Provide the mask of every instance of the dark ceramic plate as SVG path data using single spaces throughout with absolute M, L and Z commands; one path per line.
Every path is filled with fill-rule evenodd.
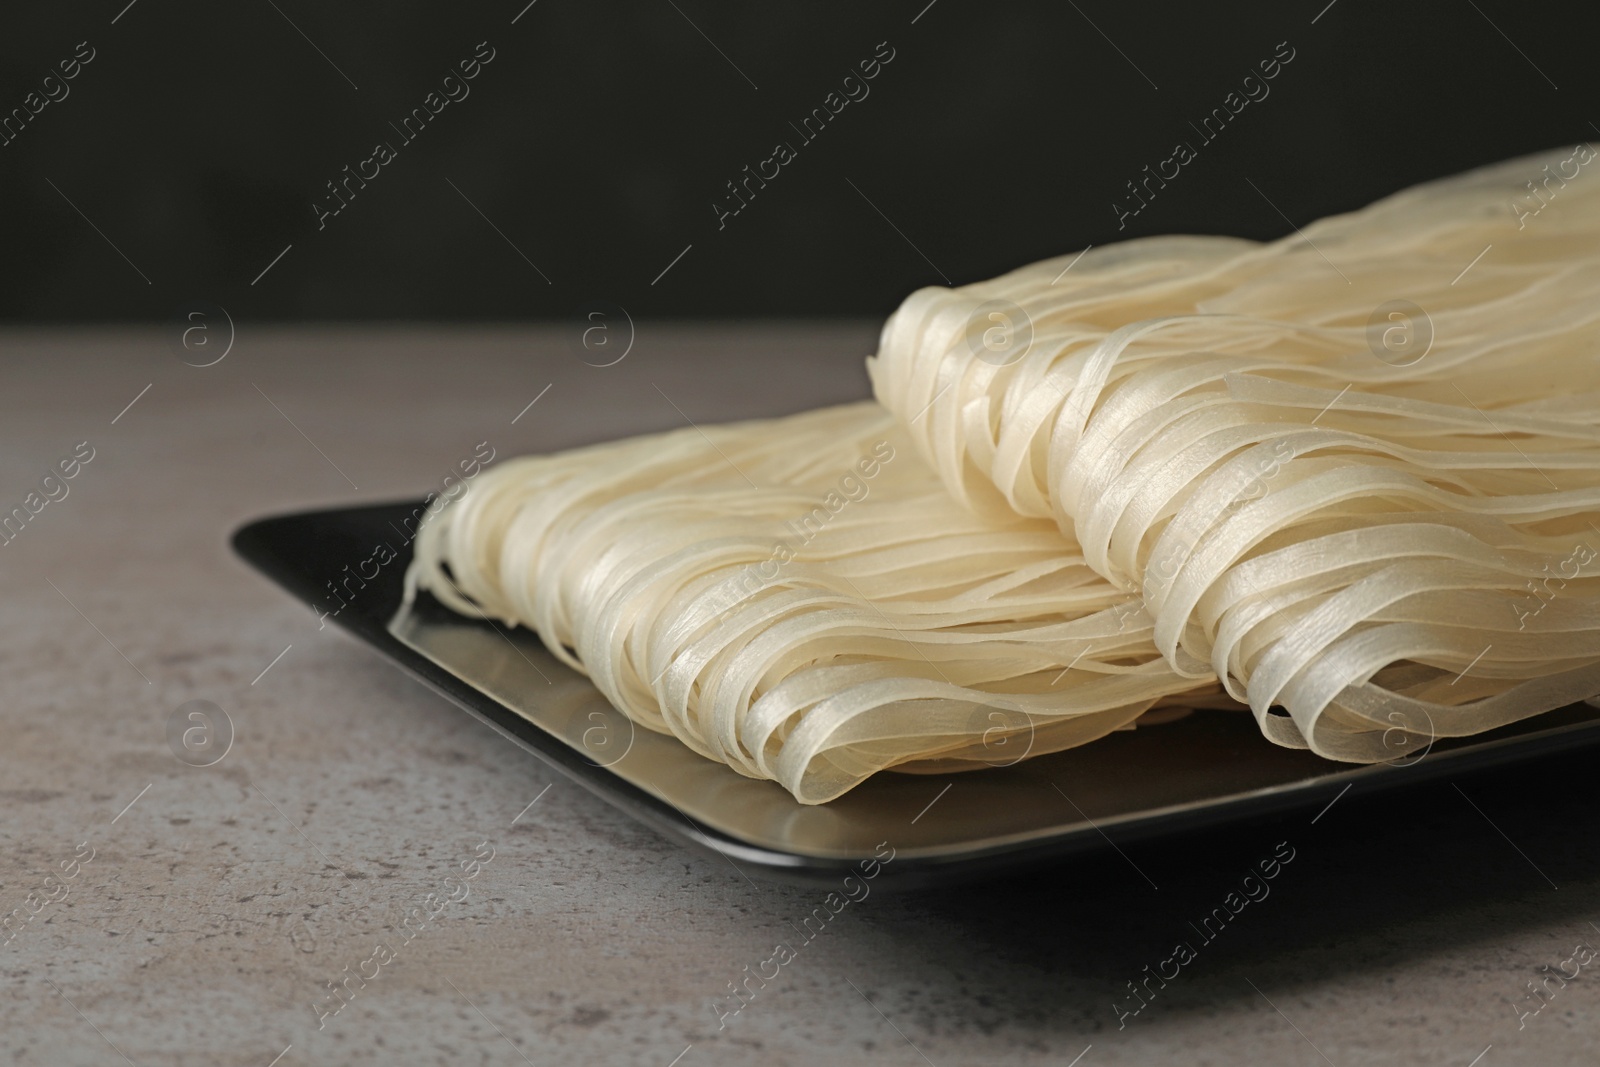
M 402 612 L 402 579 L 410 554 L 402 526 L 421 506 L 416 502 L 302 513 L 262 519 L 239 529 L 232 541 L 239 554 L 307 605 L 328 603 L 325 587 L 385 543 L 399 553 L 332 620 L 456 704 L 597 795 L 677 841 L 722 855 L 742 872 L 790 881 L 835 882 L 867 858 L 893 853 L 879 873 L 880 885 L 921 886 L 1057 860 L 1110 842 L 1167 835 L 1290 809 L 1322 807 L 1353 786 L 1364 792 L 1399 787 L 1600 741 L 1600 711 L 1581 704 L 1464 741 L 1442 741 L 1387 764 L 1355 767 L 1268 743 L 1247 713 L 1203 710 L 1170 724 L 1113 734 L 1084 747 L 986 770 L 950 775 L 880 774 L 837 801 L 818 806 L 800 805 L 775 783 L 753 780 L 697 755 L 671 737 L 634 727 L 581 676 L 557 662 L 529 632 L 458 617 L 429 598 Z

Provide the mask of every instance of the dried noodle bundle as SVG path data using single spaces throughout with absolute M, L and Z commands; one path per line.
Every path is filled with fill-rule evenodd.
M 1473 734 L 1600 693 L 1600 175 L 1587 145 L 1420 186 L 1269 245 L 1224 238 L 1147 238 L 1041 263 L 977 285 L 915 292 L 887 324 L 872 370 L 876 389 L 952 496 L 978 515 L 1052 519 L 1098 574 L 1140 598 L 1155 622 L 1155 643 L 1172 669 L 1199 682 L 1218 677 L 1274 741 L 1351 762 L 1389 759 L 1432 738 Z M 996 321 L 1033 335 L 985 347 Z
M 423 529 L 408 581 L 460 611 L 526 625 L 634 719 L 750 776 L 775 779 L 808 804 L 832 799 L 880 768 L 984 766 L 1087 742 L 1160 706 L 1223 703 L 1215 685 L 1250 706 L 1267 738 L 1335 758 L 1368 762 L 1413 753 L 1435 737 L 1469 735 L 1600 694 L 1600 179 L 1584 170 L 1596 153 L 1582 146 L 1418 187 L 1274 243 L 1191 237 L 1145 239 L 1033 265 L 983 284 L 915 292 L 889 321 L 871 368 L 878 400 L 779 420 L 666 434 L 501 464 Z
M 556 656 L 587 674 L 616 706 L 645 727 L 671 733 L 698 752 L 753 777 L 775 779 L 806 804 L 831 800 L 879 769 L 911 763 L 956 768 L 996 765 L 1086 742 L 1127 725 L 1171 695 L 1199 689 L 1185 703 L 1204 702 L 1217 687 L 1170 670 L 1153 646 L 1150 619 L 1134 597 L 1094 574 L 1053 521 L 1001 512 L 980 516 L 960 506 L 912 453 L 905 433 L 879 404 L 864 402 L 781 419 L 660 434 L 497 465 L 422 529 L 407 586 L 427 589 L 455 610 L 532 627 Z

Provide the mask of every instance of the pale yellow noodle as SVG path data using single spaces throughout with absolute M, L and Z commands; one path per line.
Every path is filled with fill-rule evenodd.
M 913 763 L 951 769 L 1006 764 L 1087 741 L 1129 724 L 1168 695 L 1212 687 L 1167 669 L 1151 641 L 1150 620 L 1132 597 L 1098 577 L 1049 520 L 973 515 L 948 496 L 886 411 L 867 401 L 779 420 L 685 430 L 496 465 L 422 529 L 408 581 L 460 611 L 532 627 L 555 654 L 582 671 L 628 716 L 750 776 L 775 779 L 805 803 L 828 801 L 880 769 Z
M 630 716 L 747 775 L 774 779 L 807 804 L 831 799 L 880 769 L 994 765 L 1092 740 L 1161 704 L 1218 704 L 1217 684 L 1249 706 L 1269 739 L 1353 762 L 1407 757 L 1435 738 L 1478 733 L 1600 692 L 1600 166 L 1586 144 L 1418 187 L 1272 243 L 1201 237 L 1146 238 L 1032 265 L 984 283 L 913 293 L 887 323 L 871 371 L 878 400 L 776 420 L 676 432 L 500 464 L 423 528 L 408 583 L 461 611 L 528 626 Z
M 1065 256 L 961 289 L 916 292 L 886 325 L 873 372 L 877 397 L 896 413 L 952 494 L 977 513 L 1052 517 L 1101 576 L 1138 594 L 1155 620 L 1155 642 L 1175 671 L 1200 679 L 1216 676 L 1252 709 L 1268 738 L 1340 759 L 1376 762 L 1433 737 L 1472 734 L 1600 693 L 1600 161 L 1586 144 L 1418 187 L 1265 246 L 1223 238 L 1165 238 L 1091 250 L 1064 276 Z M 979 309 L 996 300 L 1032 335 L 1031 347 L 985 353 Z

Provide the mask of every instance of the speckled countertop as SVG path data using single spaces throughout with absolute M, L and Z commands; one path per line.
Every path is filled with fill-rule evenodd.
M 820 899 L 820 891 L 748 881 L 727 863 L 685 852 L 558 776 L 314 617 L 231 555 L 226 536 L 245 520 L 271 511 L 422 495 L 485 439 L 503 456 L 699 422 L 779 413 L 864 396 L 873 324 L 641 327 L 625 361 L 600 369 L 579 361 L 567 329 L 267 329 L 240 324 L 233 351 L 207 369 L 179 362 L 170 329 L 0 333 L 0 504 L 19 507 L 54 463 L 87 441 L 94 457 L 0 549 L 0 913 L 13 915 L 0 937 L 0 1057 L 12 1064 L 638 1064 L 1130 1065 L 1589 1064 L 1600 1058 L 1600 962 L 1574 963 L 1579 943 L 1600 944 L 1600 816 L 1594 751 L 1384 797 L 1345 796 L 1332 808 L 1166 842 L 1131 841 L 1063 868 L 935 892 L 874 895 L 849 907 L 733 1017 L 713 1008 Z M 169 719 L 192 700 L 213 701 L 233 725 L 232 747 L 210 767 L 182 763 L 168 739 Z M 1282 842 L 1295 860 L 1210 943 L 1190 930 Z M 465 863 L 477 876 L 407 941 L 393 930 Z M 1196 951 L 1164 988 L 1145 968 L 1167 969 L 1178 940 Z

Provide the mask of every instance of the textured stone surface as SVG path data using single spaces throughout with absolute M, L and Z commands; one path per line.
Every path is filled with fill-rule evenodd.
M 644 324 L 626 361 L 602 370 L 579 363 L 562 331 L 255 330 L 242 323 L 234 352 L 211 369 L 184 367 L 158 331 L 12 332 L 0 338 L 0 503 L 18 504 L 52 462 L 86 439 L 97 455 L 0 555 L 6 597 L 0 605 L 0 913 L 20 907 L 82 842 L 94 859 L 1 950 L 0 1057 L 19 1064 L 241 1064 L 365 1063 L 702 1065 L 743 1063 L 1026 1064 L 1099 1064 L 1473 1064 L 1559 1064 L 1595 1062 L 1600 986 L 1588 968 L 1520 1027 L 1514 1004 L 1582 941 L 1600 945 L 1600 813 L 1593 751 L 1383 797 L 1345 796 L 1314 823 L 1315 810 L 1174 841 L 1130 841 L 1059 869 L 936 892 L 874 895 L 844 912 L 721 1030 L 710 1005 L 819 901 L 821 892 L 748 881 L 728 863 L 683 852 L 548 770 L 313 617 L 230 555 L 225 536 L 247 518 L 290 508 L 421 495 L 485 438 L 504 456 L 696 422 L 778 413 L 863 396 L 872 325 L 701 328 Z M 450 905 L 319 1030 L 315 1004 L 483 843 L 495 851 L 461 903 Z M 233 748 L 213 767 L 186 767 L 167 746 L 167 717 L 194 698 L 223 706 L 237 731 Z M 1283 840 L 1296 859 L 1209 945 L 1190 929 Z M 1184 939 L 1197 957 L 1121 1030 L 1113 1005 Z

